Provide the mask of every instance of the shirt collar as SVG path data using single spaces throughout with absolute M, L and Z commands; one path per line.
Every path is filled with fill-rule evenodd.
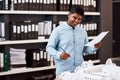
M 73 30 L 77 29 L 76 28 L 78 25 L 75 27 L 75 29 L 74 29 L 69 25 L 68 24 L 66 21 L 64 24 L 66 27 L 67 28 Z

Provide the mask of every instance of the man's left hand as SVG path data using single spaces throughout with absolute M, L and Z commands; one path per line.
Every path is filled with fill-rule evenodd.
M 101 47 L 101 42 L 97 42 L 99 43 L 94 44 L 94 47 L 98 49 Z

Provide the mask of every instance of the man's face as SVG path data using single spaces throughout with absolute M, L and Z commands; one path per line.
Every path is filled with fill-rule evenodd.
M 74 27 L 79 24 L 80 24 L 81 20 L 82 20 L 82 16 L 76 13 L 71 14 L 70 12 L 68 15 L 68 21 L 67 21 L 70 26 Z

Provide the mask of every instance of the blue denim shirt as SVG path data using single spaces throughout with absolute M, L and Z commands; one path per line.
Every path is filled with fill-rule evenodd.
M 63 72 L 65 71 L 69 71 L 73 72 L 76 67 L 79 66 L 80 66 L 84 59 L 83 58 L 83 53 L 91 54 L 98 49 L 94 48 L 96 47 L 84 46 L 87 42 L 88 44 L 88 37 L 86 31 L 79 26 L 78 25 L 74 28 L 76 29 L 74 29 L 66 23 L 62 24 L 61 24 L 53 30 L 48 42 L 47 47 L 46 45 L 46 50 L 49 55 L 54 58 L 56 69 L 56 75 L 58 75 Z M 64 51 L 60 48 L 63 48 L 69 55 L 70 53 L 70 57 L 66 60 L 61 60 L 60 58 L 60 54 Z

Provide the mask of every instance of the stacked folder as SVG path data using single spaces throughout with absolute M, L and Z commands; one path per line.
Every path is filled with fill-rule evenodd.
M 25 55 L 26 49 L 20 49 L 10 48 L 10 52 L 9 50 L 10 56 L 10 62 L 11 68 L 13 68 L 20 67 L 18 68 L 22 67 L 26 67 L 26 59 L 25 61 L 26 53 Z

